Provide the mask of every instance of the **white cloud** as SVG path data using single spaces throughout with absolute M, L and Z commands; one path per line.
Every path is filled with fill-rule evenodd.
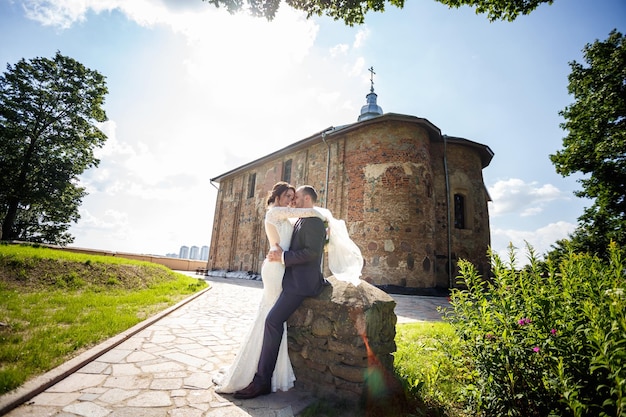
M 341 55 L 345 55 L 348 51 L 350 46 L 344 43 L 343 43 L 335 46 L 330 49 L 330 56 L 334 58 Z
M 118 211 L 109 209 L 104 211 L 104 215 L 102 217 L 98 217 L 85 208 L 80 208 L 79 211 L 81 218 L 80 222 L 74 227 L 77 229 L 100 229 L 113 230 L 122 229 L 128 225 L 128 214 Z
M 96 158 L 100 159 L 104 157 L 127 155 L 133 155 L 135 152 L 128 143 L 120 142 L 117 138 L 117 123 L 112 120 L 108 120 L 105 122 L 95 124 L 107 137 L 107 140 L 102 148 L 98 148 L 94 151 Z
M 544 211 L 543 207 L 539 207 L 537 206 L 535 207 L 531 207 L 523 210 L 521 214 L 519 215 L 522 217 L 528 217 L 537 215 Z
M 364 45 L 365 41 L 369 38 L 370 32 L 370 30 L 365 26 L 362 28 L 356 33 L 353 45 L 354 48 L 357 49 Z
M 361 76 L 364 74 L 365 60 L 363 57 L 358 57 L 356 60 L 349 69 L 348 71 L 348 75 L 353 77 L 356 76 Z
M 491 216 L 495 217 L 507 214 L 516 213 L 523 217 L 536 215 L 542 212 L 545 208 L 546 204 L 558 200 L 568 200 L 567 195 L 552 184 L 546 184 L 540 185 L 536 182 L 526 182 L 522 179 L 512 178 L 511 179 L 498 181 L 491 187 L 489 187 L 489 193 L 492 199 L 490 211 Z
M 120 9 L 135 10 L 139 16 L 150 16 L 149 11 L 155 7 L 154 3 L 147 0 L 135 0 L 128 2 L 121 0 L 24 0 L 23 5 L 26 17 L 36 21 L 45 26 L 52 26 L 61 29 L 68 29 L 74 24 L 78 22 L 85 22 L 87 14 L 90 10 L 99 13 L 116 9 Z M 144 23 L 147 23 L 144 17 Z
M 80 220 L 72 229 L 73 234 L 78 234 L 81 238 L 78 246 L 100 249 L 106 249 L 115 251 L 124 246 L 119 243 L 126 241 L 133 234 L 128 213 L 112 209 L 107 209 L 100 213 L 94 213 L 82 207 L 79 211 L 81 216 Z M 94 242 L 100 242 L 95 245 Z
M 542 255 L 551 250 L 551 246 L 557 241 L 568 237 L 576 228 L 576 224 L 562 221 L 548 224 L 535 230 L 525 230 L 511 229 L 491 228 L 491 246 L 503 260 L 508 260 L 508 251 L 507 249 L 510 243 L 516 248 L 516 256 L 519 264 L 522 265 L 528 263 L 527 257 L 526 242 L 533 248 L 537 255 Z
M 84 16 L 87 9 L 86 5 L 82 2 L 61 0 L 54 2 L 47 0 L 26 0 L 23 5 L 27 17 L 40 23 L 45 26 L 55 26 L 63 29 L 67 29 L 75 22 L 84 20 Z

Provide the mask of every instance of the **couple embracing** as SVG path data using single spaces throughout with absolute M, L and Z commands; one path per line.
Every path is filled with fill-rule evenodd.
M 306 185 L 296 188 L 285 182 L 275 184 L 267 199 L 268 208 L 264 221 L 266 234 L 271 247 L 263 264 L 261 272 L 263 292 L 256 319 L 250 329 L 233 364 L 223 373 L 214 378 L 219 393 L 234 393 L 234 398 L 249 399 L 281 390 L 286 391 L 294 386 L 295 376 L 288 354 L 286 321 L 307 297 L 314 297 L 320 294 L 325 285 L 329 285 L 322 273 L 321 265 L 328 232 L 329 268 L 335 277 L 358 285 L 363 261 L 360 250 L 350 239 L 343 221 L 334 219 L 329 210 L 315 206 L 318 194 L 312 186 Z

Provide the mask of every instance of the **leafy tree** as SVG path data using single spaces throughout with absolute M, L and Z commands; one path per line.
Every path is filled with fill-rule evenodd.
M 107 90 L 104 76 L 57 52 L 53 59 L 37 58 L 27 61 L 23 59 L 13 66 L 7 64 L 7 70 L 0 78 L 0 219 L 2 223 L 2 240 L 23 240 L 64 245 L 72 242 L 73 238 L 67 231 L 72 223 L 79 219 L 78 207 L 86 193 L 84 188 L 78 185 L 77 178 L 84 170 L 98 165 L 99 160 L 94 157 L 94 148 L 103 146 L 107 137 L 95 126 L 95 122 L 106 121 L 106 114 L 102 107 Z
M 521 15 L 528 15 L 543 3 L 552 4 L 554 0 L 435 0 L 452 8 L 458 8 L 462 6 L 469 6 L 475 8 L 477 14 L 487 14 L 487 18 L 491 22 L 498 20 L 505 20 L 511 22 Z
M 571 248 L 576 251 L 592 252 L 604 257 L 611 240 L 626 247 L 626 45 L 626 38 L 614 29 L 606 41 L 587 44 L 583 50 L 587 66 L 571 61 L 568 91 L 574 96 L 575 102 L 559 113 L 567 120 L 560 125 L 568 134 L 563 140 L 563 149 L 549 156 L 559 174 L 567 176 L 577 172 L 587 175 L 579 181 L 582 185 L 582 190 L 575 192 L 576 196 L 594 199 L 593 203 L 578 220 L 578 227 L 571 237 Z M 559 242 L 557 249 L 563 250 L 563 242 Z
M 286 4 L 296 9 L 307 12 L 307 17 L 326 15 L 336 20 L 343 20 L 345 24 L 351 26 L 364 23 L 366 13 L 370 11 L 383 12 L 387 1 L 383 0 L 348 0 L 338 1 L 316 0 L 285 0 Z M 469 6 L 475 8 L 477 14 L 487 14 L 489 21 L 503 20 L 512 21 L 521 15 L 527 15 L 543 3 L 552 4 L 554 0 L 435 0 L 452 8 L 458 8 L 462 6 Z M 275 16 L 280 4 L 281 0 L 246 0 L 245 5 L 243 0 L 202 0 L 213 4 L 217 7 L 224 6 L 231 14 L 246 8 L 253 16 L 264 17 L 271 21 Z M 388 0 L 389 4 L 400 8 L 404 7 L 404 0 Z

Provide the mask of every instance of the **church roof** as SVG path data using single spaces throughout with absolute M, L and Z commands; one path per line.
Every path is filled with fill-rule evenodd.
M 365 128 L 369 125 L 392 121 L 397 121 L 413 123 L 425 129 L 428 133 L 431 141 L 447 141 L 448 143 L 467 146 L 477 149 L 480 154 L 483 168 L 489 165 L 494 153 L 488 146 L 462 138 L 443 135 L 439 128 L 426 119 L 413 116 L 393 113 L 388 113 L 353 123 L 336 127 L 331 126 L 321 131 L 281 149 L 224 173 L 213 178 L 209 181 L 218 183 L 224 179 L 245 171 L 285 154 L 288 154 L 318 143 L 331 139 L 335 136 L 339 136 L 351 131 Z

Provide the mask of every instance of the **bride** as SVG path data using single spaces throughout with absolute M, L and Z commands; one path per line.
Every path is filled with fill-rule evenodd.
M 246 387 L 254 377 L 258 364 L 263 337 L 265 318 L 282 291 L 282 281 L 284 273 L 284 265 L 279 262 L 270 262 L 264 261 L 261 271 L 261 277 L 263 284 L 263 292 L 256 318 L 242 344 L 241 348 L 234 361 L 225 373 L 215 377 L 214 381 L 218 386 L 215 392 L 222 393 L 232 393 Z M 269 242 L 280 242 L 280 246 L 285 250 L 289 248 L 293 227 L 290 218 L 322 216 L 313 209 L 298 209 L 290 207 L 295 196 L 295 187 L 285 182 L 278 182 L 274 186 L 267 199 L 268 208 L 264 221 L 266 234 Z M 272 379 L 272 392 L 279 390 L 286 391 L 294 386 L 295 377 L 289 357 L 287 347 L 286 324 L 276 365 Z
M 289 250 L 293 228 L 292 219 L 303 217 L 321 217 L 328 225 L 328 256 L 329 268 L 336 278 L 358 285 L 363 261 L 359 248 L 350 239 L 344 222 L 333 218 L 329 210 L 318 207 L 312 208 L 291 208 L 295 195 L 295 187 L 285 182 L 277 182 L 267 198 L 268 209 L 264 221 L 268 242 L 279 242 L 279 246 L 284 250 Z M 222 371 L 213 378 L 218 393 L 233 393 L 246 387 L 252 381 L 258 365 L 263 338 L 265 318 L 282 292 L 282 281 L 285 269 L 283 263 L 264 261 L 261 271 L 263 286 L 262 297 L 255 320 L 249 330 L 234 361 L 228 369 Z M 287 329 L 285 324 L 277 361 L 271 383 L 272 392 L 288 390 L 294 386 L 295 376 L 288 354 L 287 339 Z

